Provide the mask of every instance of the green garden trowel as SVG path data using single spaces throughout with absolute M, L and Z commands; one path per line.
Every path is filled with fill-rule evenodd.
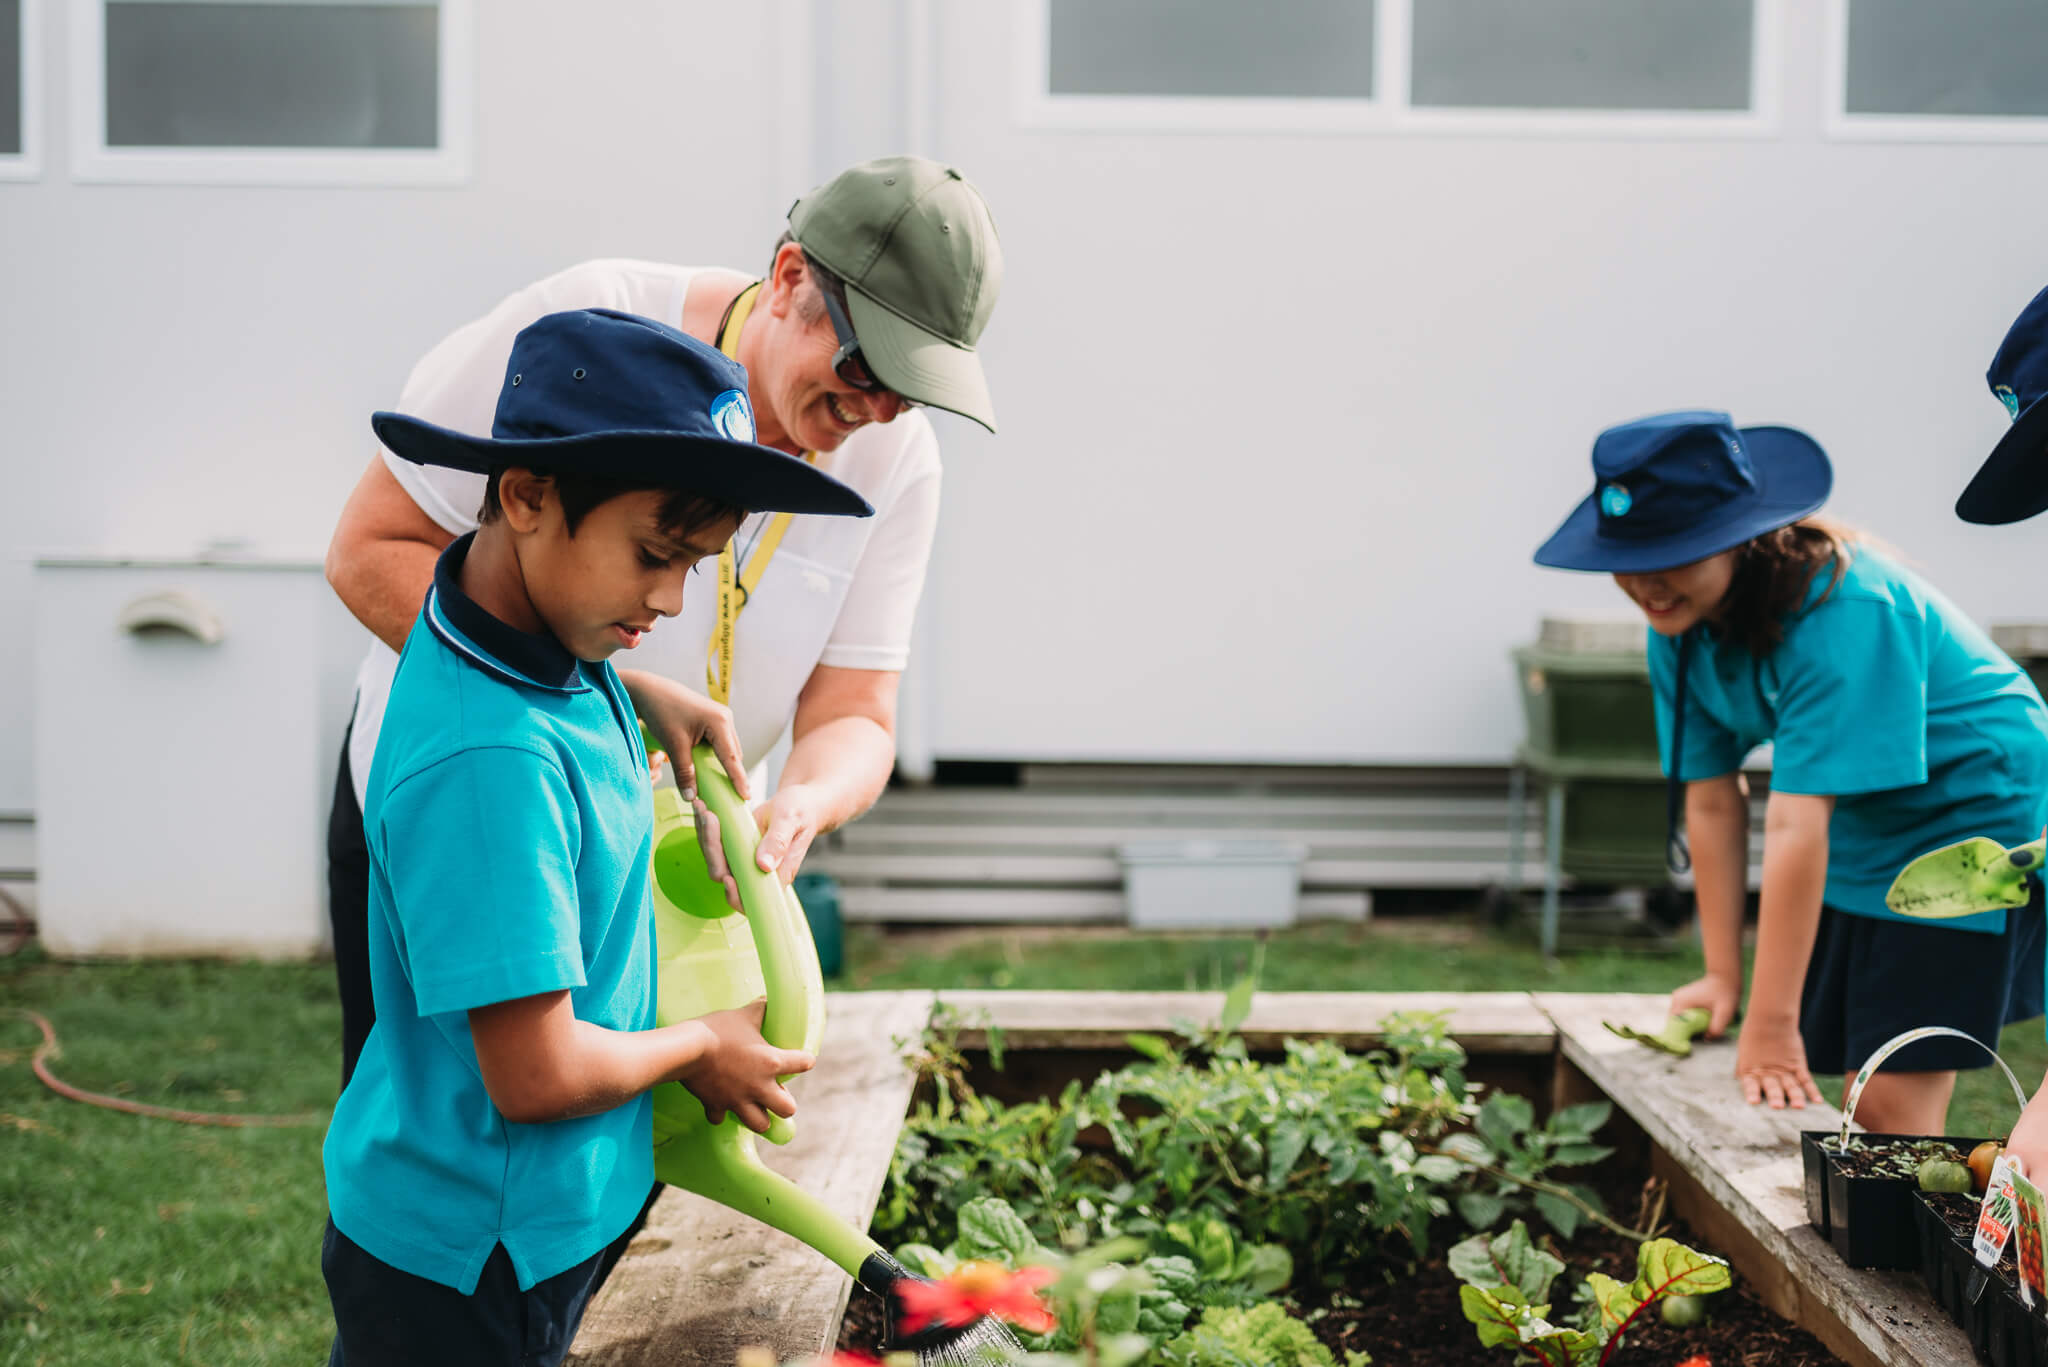
M 2048 838 L 2008 848 L 1990 837 L 1976 837 L 1929 852 L 1913 860 L 1898 874 L 1886 896 L 1886 906 L 1893 912 L 1918 919 L 1947 919 L 2027 906 L 2031 896 L 2029 880 L 2040 873 L 2048 847 Z
M 816 1052 L 823 1035 L 825 997 L 820 964 L 805 914 L 792 889 L 755 862 L 759 833 L 752 814 L 710 748 L 700 745 L 693 753 L 697 791 L 718 822 L 725 858 L 739 888 L 742 912 L 731 911 L 723 884 L 712 879 L 698 843 L 692 812 L 673 785 L 656 786 L 652 902 L 657 945 L 657 1022 L 667 1025 L 767 998 L 761 1034 L 775 1047 Z M 697 1193 L 786 1233 L 815 1249 L 884 1299 L 889 1311 L 891 1346 L 929 1354 L 958 1348 L 964 1339 L 1000 1344 L 1007 1335 L 994 1320 L 907 1336 L 896 1334 L 897 1284 L 918 1279 L 877 1244 L 785 1178 L 765 1167 L 756 1152 L 756 1136 L 729 1113 L 714 1126 L 697 1098 L 680 1084 L 668 1083 L 652 1092 L 655 1176 L 659 1181 Z M 786 1145 L 795 1135 L 791 1120 L 772 1116 L 769 1142 Z

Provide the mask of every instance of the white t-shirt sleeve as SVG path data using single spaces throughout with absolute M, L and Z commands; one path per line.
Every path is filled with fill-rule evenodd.
M 878 503 L 877 525 L 862 551 L 832 631 L 818 662 L 836 668 L 900 671 L 907 665 L 915 619 L 928 565 L 940 503 L 941 469 L 936 438 L 928 422 L 919 422 L 920 429 L 903 452 L 892 493 Z
M 514 339 L 522 329 L 545 315 L 562 310 L 596 307 L 648 312 L 614 263 L 599 261 L 576 266 L 510 294 L 489 313 L 455 331 L 426 354 L 412 370 L 395 410 L 456 431 L 479 435 L 490 434 Z M 386 449 L 381 452 L 387 468 L 423 511 L 448 533 L 458 536 L 474 529 L 487 481 L 484 475 L 442 467 L 418 465 Z

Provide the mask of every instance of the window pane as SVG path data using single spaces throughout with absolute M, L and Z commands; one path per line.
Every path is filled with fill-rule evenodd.
M 437 110 L 438 12 L 435 6 L 359 4 L 141 3 L 119 0 L 106 5 L 107 144 L 113 147 L 435 148 L 438 143 Z
M 0 155 L 17 155 L 22 152 L 23 90 L 20 0 L 0 0 Z
M 1411 101 L 1415 106 L 1608 110 L 1748 110 L 1751 97 L 1752 0 L 1414 0 Z
M 1189 0 L 1050 0 L 1049 85 L 1052 94 L 1368 98 L 1373 94 L 1373 37 L 1375 5 L 1371 0 Z
M 1974 116 L 2048 116 L 2048 5 L 2032 0 L 1851 0 L 1849 11 L 1846 110 L 1851 113 Z

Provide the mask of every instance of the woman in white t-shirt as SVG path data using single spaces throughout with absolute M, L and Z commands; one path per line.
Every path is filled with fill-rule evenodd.
M 797 201 L 767 277 L 625 260 L 588 261 L 519 291 L 433 348 L 413 370 L 396 408 L 458 430 L 489 432 L 513 337 L 536 318 L 561 310 L 601 306 L 657 319 L 726 349 L 746 367 L 759 441 L 815 460 L 877 508 L 873 519 L 749 517 L 729 546 L 737 588 L 730 663 L 712 652 L 720 596 L 711 570 L 686 595 L 681 614 L 649 635 L 620 674 L 636 706 L 681 766 L 694 742 L 709 742 L 746 793 L 745 759 L 763 757 L 787 731 L 793 741 L 774 796 L 759 806 L 761 866 L 793 878 L 815 836 L 850 821 L 878 797 L 894 764 L 894 709 L 937 516 L 940 474 L 936 437 L 917 405 L 943 407 L 995 429 L 975 345 L 1000 291 L 1002 263 L 994 226 L 981 196 L 957 171 L 919 158 L 897 157 L 859 164 Z M 426 593 L 440 549 L 475 525 L 485 477 L 414 465 L 379 450 L 345 507 L 327 554 L 328 581 L 376 638 L 359 674 L 356 708 L 339 769 L 329 835 L 331 913 L 344 1011 L 344 1083 L 373 1021 L 366 942 L 367 866 L 359 807 L 398 654 Z

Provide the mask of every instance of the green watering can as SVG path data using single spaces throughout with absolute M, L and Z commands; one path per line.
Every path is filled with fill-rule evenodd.
M 725 858 L 739 888 L 743 912 L 731 911 L 722 883 L 712 879 L 700 848 L 691 811 L 673 785 L 656 787 L 652 903 L 657 942 L 658 1023 L 667 1025 L 767 997 L 762 1034 L 775 1047 L 816 1052 L 823 1035 L 825 996 L 819 960 L 803 908 L 778 875 L 761 871 L 755 859 L 759 833 L 753 816 L 708 745 L 693 751 L 697 792 L 718 822 Z M 889 1310 L 891 1346 L 929 1354 L 956 1351 L 965 1343 L 1002 1344 L 1008 1333 L 993 1319 L 901 1337 L 896 1333 L 897 1285 L 917 1278 L 877 1244 L 797 1186 L 762 1164 L 755 1135 L 730 1114 L 714 1126 L 693 1093 L 671 1082 L 652 1091 L 655 1176 L 659 1181 L 697 1193 L 792 1236 L 815 1249 L 883 1299 Z M 774 1116 L 766 1139 L 785 1145 L 795 1136 L 791 1120 Z
M 2009 849 L 1990 837 L 1975 837 L 1925 854 L 1911 861 L 1896 877 L 1886 896 L 1886 906 L 1894 912 L 1919 919 L 1951 919 L 2001 909 L 2026 907 L 2031 897 L 2030 879 L 2038 875 L 2048 852 L 2048 839 L 2038 839 Z

